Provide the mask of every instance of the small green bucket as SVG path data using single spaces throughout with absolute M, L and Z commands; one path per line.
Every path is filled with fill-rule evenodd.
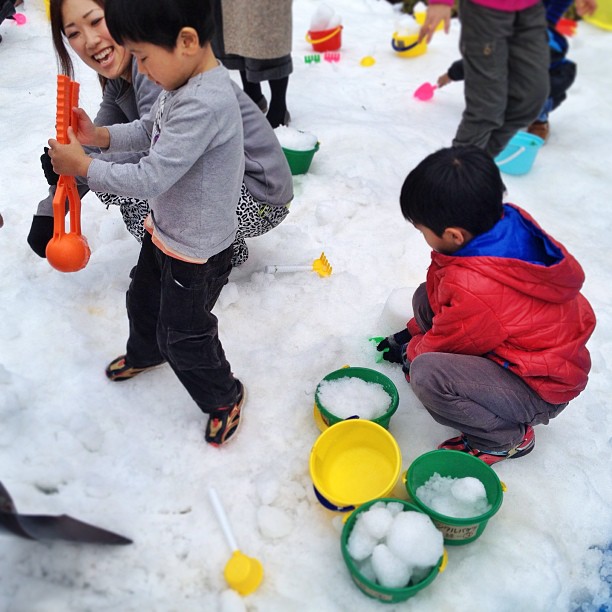
M 373 505 L 381 501 L 385 503 L 391 502 L 403 504 L 405 511 L 423 512 L 420 508 L 403 500 L 391 498 L 379 498 L 367 502 L 352 512 L 345 522 L 341 536 L 341 552 L 352 579 L 358 588 L 365 594 L 384 603 L 396 603 L 404 601 L 412 597 L 433 582 L 437 575 L 445 570 L 447 558 L 445 551 L 438 562 L 420 582 L 401 588 L 390 588 L 377 584 L 361 574 L 357 565 L 350 555 L 347 548 L 349 537 L 359 514 L 367 510 Z
M 503 486 L 497 475 L 492 468 L 476 457 L 459 451 L 442 449 L 428 452 L 416 458 L 408 469 L 405 478 L 406 488 L 410 497 L 418 507 L 428 514 L 438 528 L 443 533 L 445 543 L 449 545 L 462 545 L 476 540 L 483 532 L 489 519 L 495 515 L 501 506 L 503 499 Z M 436 473 L 444 477 L 458 478 L 473 477 L 481 481 L 484 486 L 488 502 L 491 506 L 490 510 L 478 516 L 466 518 L 456 518 L 440 514 L 425 505 L 416 494 L 416 490 L 430 479 Z
M 314 156 L 319 149 L 319 143 L 317 142 L 314 148 L 306 151 L 289 149 L 282 147 L 282 149 L 289 164 L 292 175 L 299 175 L 307 173 L 309 169 Z
M 315 393 L 315 398 L 314 417 L 317 424 L 322 431 L 329 426 L 344 420 L 330 412 L 321 402 L 319 396 L 319 389 L 322 382 L 336 380 L 342 378 L 358 378 L 366 382 L 380 384 L 390 397 L 390 403 L 386 412 L 382 415 L 371 420 L 388 430 L 392 415 L 396 412 L 399 402 L 399 394 L 396 386 L 388 377 L 373 369 L 358 367 L 346 367 L 332 372 L 324 377 L 317 387 Z

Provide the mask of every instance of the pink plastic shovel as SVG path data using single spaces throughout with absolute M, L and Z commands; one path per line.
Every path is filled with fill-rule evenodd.
M 431 100 L 434 94 L 434 90 L 437 89 L 437 85 L 433 85 L 427 82 L 419 86 L 414 93 L 414 97 L 422 101 L 426 101 Z

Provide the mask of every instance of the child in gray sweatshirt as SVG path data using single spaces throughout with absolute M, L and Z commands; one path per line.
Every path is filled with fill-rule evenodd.
M 213 31 L 212 13 L 209 0 L 108 0 L 105 9 L 106 24 L 113 38 L 133 55 L 140 71 L 164 89 L 148 115 L 132 123 L 97 128 L 82 109 L 78 109 L 78 133 L 70 133 L 70 144 L 62 145 L 51 138 L 49 154 L 57 174 L 86 177 L 91 189 L 148 200 L 150 208 L 140 254 L 127 295 L 127 306 L 130 325 L 126 353 L 109 364 L 105 372 L 112 381 L 123 381 L 167 361 L 201 410 L 209 416 L 204 439 L 217 447 L 233 437 L 239 424 L 245 394 L 243 385 L 233 375 L 218 337 L 217 319 L 211 311 L 231 270 L 232 246 L 237 229 L 236 206 L 239 199 L 244 169 L 243 133 L 239 106 L 227 71 L 215 58 L 210 43 Z M 110 151 L 141 151 L 149 146 L 149 153 L 136 163 L 116 163 L 88 157 L 80 143 Z

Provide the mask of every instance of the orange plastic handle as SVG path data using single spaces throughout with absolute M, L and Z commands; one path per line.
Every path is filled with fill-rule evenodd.
M 84 267 L 89 259 L 90 251 L 86 240 L 81 234 L 81 203 L 75 179 L 73 176 L 60 175 L 58 181 L 53 201 L 54 234 L 46 249 L 46 255 L 50 264 L 57 269 L 64 272 L 71 272 L 76 271 Z M 56 138 L 60 144 L 69 144 L 68 131 L 69 126 L 77 131 L 77 116 L 72 110 L 78 106 L 79 84 L 71 80 L 65 75 L 58 75 L 57 81 Z M 70 232 L 66 234 L 65 227 L 66 204 L 68 205 L 70 224 Z

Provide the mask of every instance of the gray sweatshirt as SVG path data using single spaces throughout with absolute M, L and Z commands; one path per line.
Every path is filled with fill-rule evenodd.
M 259 107 L 232 81 L 233 88 L 239 103 L 243 126 L 244 138 L 245 174 L 243 180 L 250 193 L 257 201 L 275 206 L 284 206 L 293 199 L 293 181 L 288 163 L 274 132 Z M 98 127 L 130 122 L 140 118 L 148 112 L 162 89 L 137 71 L 136 62 L 132 63 L 132 83 L 120 78 L 108 81 L 104 89 L 102 101 L 94 122 Z M 148 151 L 148 146 L 145 152 L 115 154 L 114 156 L 89 149 L 88 153 L 101 159 L 134 163 Z M 56 187 L 51 187 L 48 196 L 39 203 L 37 215 L 53 216 L 52 203 Z M 82 198 L 89 190 L 85 178 L 77 177 L 79 193 Z
M 206 259 L 228 247 L 234 240 L 237 223 L 236 209 L 244 172 L 243 132 L 239 106 L 227 70 L 220 65 L 215 68 L 197 75 L 177 90 L 162 93 L 149 112 L 139 120 L 126 124 L 109 125 L 110 141 L 108 152 L 141 151 L 150 144 L 149 153 L 134 164 L 116 163 L 93 158 L 86 177 L 92 190 L 148 200 L 156 236 L 170 249 L 189 258 Z

